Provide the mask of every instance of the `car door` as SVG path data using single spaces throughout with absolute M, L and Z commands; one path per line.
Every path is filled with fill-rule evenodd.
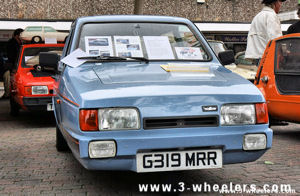
M 300 58 L 300 38 L 288 38 L 279 40 L 276 42 L 275 61 L 275 76 L 276 86 L 281 95 L 300 95 Z
M 270 110 L 274 110 L 280 118 L 284 120 L 295 121 L 300 121 L 300 71 L 300 37 L 287 37 L 276 41 L 274 60 L 274 83 L 276 83 L 272 85 L 268 84 L 273 88 L 273 93 L 269 93 L 268 96 Z

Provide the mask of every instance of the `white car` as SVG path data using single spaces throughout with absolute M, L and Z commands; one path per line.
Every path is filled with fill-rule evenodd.
M 236 62 L 229 65 L 226 65 L 225 67 L 233 72 L 234 72 L 247 79 L 252 82 L 254 82 L 257 70 L 257 67 L 249 61 L 244 58 L 244 52 L 240 52 L 235 56 Z M 224 43 L 222 41 L 212 40 L 208 40 L 208 42 L 216 54 L 217 55 L 221 52 L 227 50 Z
M 63 32 L 59 32 L 53 28 L 49 26 L 29 26 L 25 28 L 25 29 L 21 34 L 21 39 L 28 42 L 29 41 L 31 41 L 33 43 L 40 43 L 46 40 L 44 39 L 46 38 L 54 38 L 58 41 L 56 42 L 64 42 L 66 38 L 68 35 L 68 33 Z

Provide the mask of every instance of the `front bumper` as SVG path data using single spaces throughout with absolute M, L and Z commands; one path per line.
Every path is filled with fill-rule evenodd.
M 273 134 L 271 129 L 269 129 L 267 125 L 255 125 L 257 126 L 241 127 L 231 127 L 195 128 L 160 130 L 146 130 L 126 132 L 94 133 L 89 133 L 84 136 L 75 134 L 67 130 L 63 130 L 63 134 L 65 135 L 71 149 L 74 155 L 78 160 L 86 169 L 97 170 L 128 170 L 135 171 L 137 170 L 136 161 L 136 154 L 139 152 L 164 151 L 195 149 L 222 149 L 223 157 L 223 164 L 229 164 L 255 161 L 265 153 L 267 149 L 271 148 Z M 117 152 L 115 158 L 95 159 L 89 158 L 88 150 L 89 142 L 92 141 L 104 141 L 106 140 L 111 140 L 115 141 L 117 148 Z M 243 139 L 245 134 L 254 134 L 256 133 L 265 134 L 267 139 L 266 149 L 254 151 L 243 151 Z M 80 144 L 74 145 L 74 139 Z
M 52 96 L 49 96 L 45 97 L 24 97 L 23 100 L 23 104 L 26 108 L 27 109 L 31 111 L 47 111 L 47 106 L 48 104 L 52 104 Z

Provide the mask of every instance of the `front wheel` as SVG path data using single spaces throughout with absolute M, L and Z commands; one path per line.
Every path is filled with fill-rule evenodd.
M 10 115 L 13 116 L 18 116 L 20 108 L 18 104 L 11 95 L 10 97 Z
M 61 152 L 68 151 L 69 149 L 68 145 L 60 130 L 56 124 L 56 147 L 57 151 Z

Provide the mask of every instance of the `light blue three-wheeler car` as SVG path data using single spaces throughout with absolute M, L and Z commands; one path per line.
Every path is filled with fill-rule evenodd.
M 40 55 L 40 66 L 52 67 L 56 73 L 56 95 L 53 99 L 54 111 L 57 123 L 56 146 L 59 152 L 70 148 L 77 160 L 87 169 L 106 170 L 129 170 L 139 172 L 149 172 L 200 169 L 219 168 L 225 164 L 240 163 L 254 161 L 261 157 L 272 144 L 272 131 L 268 126 L 268 114 L 264 97 L 253 84 L 222 66 L 234 62 L 232 51 L 221 52 L 217 58 L 204 37 L 192 22 L 184 18 L 155 16 L 94 16 L 78 18 L 72 25 L 61 59 L 54 54 L 46 53 Z

